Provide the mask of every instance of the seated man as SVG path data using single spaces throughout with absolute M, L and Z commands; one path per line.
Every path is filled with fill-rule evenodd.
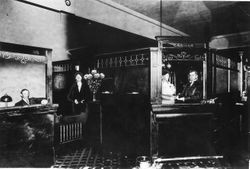
M 175 98 L 179 101 L 186 102 L 199 102 L 202 98 L 202 88 L 198 81 L 198 75 L 197 71 L 193 70 L 191 70 L 188 77 L 189 83 L 185 85 L 185 86 L 181 94 L 180 94 Z
M 20 93 L 21 93 L 21 100 L 14 105 L 17 106 L 25 106 L 33 104 L 35 104 L 33 100 L 30 99 L 29 96 L 30 93 L 28 89 L 22 89 Z

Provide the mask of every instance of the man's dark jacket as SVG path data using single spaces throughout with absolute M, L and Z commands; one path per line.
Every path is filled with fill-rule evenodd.
M 202 98 L 202 85 L 199 85 L 201 84 L 197 81 L 195 81 L 191 86 L 189 82 L 184 88 L 182 92 L 179 97 L 183 97 L 185 98 L 185 102 L 199 102 Z

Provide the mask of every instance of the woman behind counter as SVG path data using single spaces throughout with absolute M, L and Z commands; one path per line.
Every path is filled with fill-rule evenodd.
M 175 99 L 174 94 L 175 96 L 176 90 L 176 89 L 174 85 L 170 82 L 170 72 L 168 71 L 166 71 L 162 78 L 162 104 L 173 104 Z
M 73 115 L 78 115 L 82 113 L 87 111 L 87 101 L 89 100 L 90 92 L 90 91 L 86 82 L 85 81 L 81 81 L 83 80 L 83 76 L 82 73 L 78 72 L 74 75 L 76 81 L 75 82 L 72 86 L 67 97 L 67 98 L 72 104 L 72 111 Z

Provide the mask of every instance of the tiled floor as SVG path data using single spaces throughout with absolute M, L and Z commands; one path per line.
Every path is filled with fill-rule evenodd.
M 79 149 L 74 152 L 59 156 L 56 159 L 55 165 L 51 167 L 54 168 L 82 168 L 86 167 L 97 168 L 133 168 L 134 165 L 135 167 L 135 159 L 133 158 L 128 158 L 127 156 L 123 156 L 120 154 L 114 154 L 111 152 L 105 155 L 95 151 L 94 149 L 90 148 L 82 148 L 84 149 Z
M 118 153 L 113 153 L 111 152 L 104 154 L 97 152 L 92 148 L 85 148 L 81 149 L 78 149 L 73 152 L 58 156 L 56 159 L 56 163 L 51 167 L 54 168 L 98 168 L 102 169 L 106 168 L 110 169 L 125 168 L 133 168 L 137 166 L 136 157 L 130 157 L 122 155 Z M 223 158 L 205 157 L 205 159 L 196 159 L 201 157 L 195 157 L 191 158 L 189 156 L 186 160 L 185 158 L 179 159 L 173 159 L 167 158 L 165 162 L 162 162 L 162 168 L 167 169 L 187 169 L 191 168 L 208 169 L 230 169 L 233 168 L 223 162 Z
M 104 144 L 101 146 L 98 144 L 93 144 L 93 142 L 83 142 L 66 145 L 63 144 L 61 148 L 62 152 L 57 152 L 55 164 L 50 168 L 91 168 L 102 169 L 109 168 L 107 169 L 126 168 L 133 168 L 137 166 L 136 160 L 137 156 L 144 155 L 142 154 L 137 155 L 130 152 L 136 152 L 134 148 L 128 150 L 125 143 L 121 141 L 115 142 L 110 142 L 110 144 Z M 193 159 L 175 159 L 167 158 L 167 161 L 164 161 L 163 164 L 162 169 L 206 169 L 242 169 L 248 169 L 248 162 L 249 156 L 245 149 L 242 148 L 242 146 L 235 146 L 228 150 L 223 157 L 218 159 L 210 157 L 206 159 L 195 159 L 197 156 Z

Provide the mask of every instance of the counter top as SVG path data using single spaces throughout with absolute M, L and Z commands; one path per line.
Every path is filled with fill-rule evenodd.
M 11 116 L 20 115 L 28 113 L 38 114 L 51 113 L 56 111 L 58 107 L 58 104 L 48 104 L 44 105 L 40 104 L 36 104 L 32 105 L 26 106 L 21 106 L 5 107 L 0 108 L 0 115 L 6 115 Z
M 153 113 L 193 113 L 191 114 L 200 113 L 215 112 L 214 110 L 216 109 L 217 105 L 218 104 L 210 104 L 192 103 L 177 103 L 175 104 L 166 105 L 162 104 L 158 104 L 152 105 L 152 109 Z

